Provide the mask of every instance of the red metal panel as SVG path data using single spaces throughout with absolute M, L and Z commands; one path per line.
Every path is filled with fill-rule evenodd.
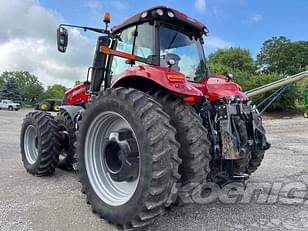
M 180 76 L 184 76 L 179 72 L 177 72 L 167 67 L 162 67 L 147 65 L 140 66 L 134 66 L 130 68 L 124 72 L 120 74 L 112 84 L 112 87 L 116 87 L 121 86 L 121 81 L 132 76 L 136 76 L 141 78 L 145 78 L 152 81 L 169 90 L 172 92 L 185 96 L 201 96 L 202 92 L 196 88 L 193 84 L 187 81 L 186 78 L 180 78 Z
M 65 96 L 69 105 L 73 105 L 76 103 L 80 102 L 87 103 L 88 101 L 88 97 L 87 86 L 85 82 L 82 83 L 72 88 L 65 92 Z
M 218 75 L 218 76 L 214 77 L 210 77 L 203 80 L 202 82 L 193 84 L 196 88 L 202 91 L 203 95 L 204 95 L 208 96 L 210 101 L 215 101 L 219 99 L 220 98 L 227 97 L 238 96 L 243 100 L 247 100 L 248 98 L 246 94 L 244 93 L 239 85 L 227 79 L 226 77 Z

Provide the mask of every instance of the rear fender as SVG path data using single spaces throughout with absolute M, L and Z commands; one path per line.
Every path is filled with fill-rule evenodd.
M 184 97 L 189 96 L 202 96 L 202 92 L 187 81 L 184 75 L 179 72 L 174 71 L 169 68 L 164 67 L 148 66 L 134 66 L 120 74 L 111 85 L 112 88 L 121 87 L 132 87 L 145 92 L 152 90 L 160 89 L 164 89 L 170 92 Z

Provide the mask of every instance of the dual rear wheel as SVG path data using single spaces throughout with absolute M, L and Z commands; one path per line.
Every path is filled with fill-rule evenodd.
M 209 152 L 209 144 L 206 131 L 203 127 L 201 121 L 192 108 L 179 99 L 160 92 L 150 96 L 134 89 L 117 88 L 119 89 L 109 89 L 84 111 L 77 140 L 78 160 L 80 167 L 81 182 L 88 201 L 96 213 L 115 224 L 128 228 L 138 228 L 153 222 L 154 218 L 162 214 L 167 206 L 176 201 L 178 188 L 182 184 L 193 183 L 200 184 L 205 180 L 208 168 Z M 109 154 L 111 149 L 113 155 Z
M 58 131 L 57 125 L 52 116 L 48 113 L 40 111 L 35 111 L 27 114 L 24 120 L 22 125 L 20 141 L 22 160 L 27 171 L 32 174 L 38 176 L 42 176 L 52 174 L 57 166 L 58 162 L 58 154 L 61 147 Z
M 94 212 L 114 224 L 127 228 L 138 228 L 153 222 L 154 218 L 164 213 L 165 208 L 170 206 L 177 198 L 178 188 L 181 184 L 194 183 L 201 184 L 205 179 L 208 171 L 209 153 L 209 143 L 207 139 L 207 131 L 203 127 L 200 119 L 193 109 L 178 98 L 159 92 L 151 96 L 134 89 L 119 88 L 115 89 L 109 89 L 97 98 L 81 115 L 82 119 L 77 135 L 77 154 L 82 191 L 86 194 L 87 200 L 92 206 Z M 29 114 L 24 121 L 21 140 L 22 155 L 26 169 L 34 175 L 45 175 L 53 172 L 59 161 L 59 152 L 64 152 L 64 168 L 70 166 L 74 151 L 74 145 L 68 141 L 76 138 L 69 135 L 75 134 L 69 115 L 61 111 L 54 120 L 47 112 L 35 112 Z M 67 136 L 67 147 L 63 148 L 58 141 Z M 60 156 L 60 166 L 62 161 Z
M 78 160 L 82 186 L 88 201 L 92 206 L 93 210 L 102 217 L 117 225 L 121 225 L 125 228 L 135 228 L 142 227 L 152 222 L 154 218 L 162 214 L 166 206 L 170 205 L 177 197 L 177 182 L 180 178 L 178 169 L 181 159 L 177 156 L 179 145 L 175 138 L 176 129 L 170 124 L 170 118 L 163 110 L 162 106 L 149 96 L 139 91 L 132 89 L 119 88 L 117 89 L 109 89 L 95 100 L 84 112 L 77 137 Z

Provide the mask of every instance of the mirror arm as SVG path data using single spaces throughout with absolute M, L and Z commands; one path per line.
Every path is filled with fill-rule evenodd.
M 87 30 L 99 33 L 105 34 L 109 34 L 111 32 L 108 30 L 98 28 L 88 27 L 81 26 L 68 24 L 61 24 L 58 26 L 62 27 L 67 26 L 65 27 L 70 27 L 82 29 L 85 31 L 87 31 Z

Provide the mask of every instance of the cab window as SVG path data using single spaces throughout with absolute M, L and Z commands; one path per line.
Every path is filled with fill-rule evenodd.
M 153 25 L 150 25 L 149 23 L 145 23 L 137 26 L 137 35 L 136 39 L 135 44 L 134 54 L 140 57 L 148 59 L 151 56 L 153 56 L 155 51 L 154 46 L 154 38 L 155 40 Z
M 165 24 L 161 24 L 160 29 L 160 66 L 169 66 L 168 62 L 172 59 L 174 63 L 171 68 L 182 73 L 186 76 L 187 80 L 197 82 L 204 78 L 207 74 L 207 70 L 205 58 L 203 53 L 203 49 L 199 39 L 193 35 L 187 33 L 179 28 L 175 28 L 172 26 Z
M 120 39 L 118 39 L 116 48 L 114 49 L 116 50 L 128 53 L 132 53 L 133 44 L 133 40 L 134 40 L 133 34 L 135 30 L 135 27 L 131 27 L 122 31 L 120 35 Z M 123 71 L 127 70 L 130 66 L 127 62 L 126 63 L 127 59 L 115 56 L 114 56 L 112 60 L 111 67 L 111 76 L 112 82 L 115 78 L 115 77 L 122 73 Z
M 132 54 L 133 52 L 137 56 L 147 59 L 154 55 L 154 27 L 148 23 L 144 23 L 136 26 L 130 27 L 124 30 L 120 34 L 120 38 L 117 43 L 115 50 L 116 50 Z M 129 64 L 125 58 L 114 56 L 112 60 L 111 67 L 111 83 L 117 78 L 117 76 L 129 68 L 133 64 Z M 142 63 L 136 62 L 136 66 Z M 134 52 L 133 49 L 133 45 L 135 41 Z M 144 63 L 141 64 L 144 65 Z

